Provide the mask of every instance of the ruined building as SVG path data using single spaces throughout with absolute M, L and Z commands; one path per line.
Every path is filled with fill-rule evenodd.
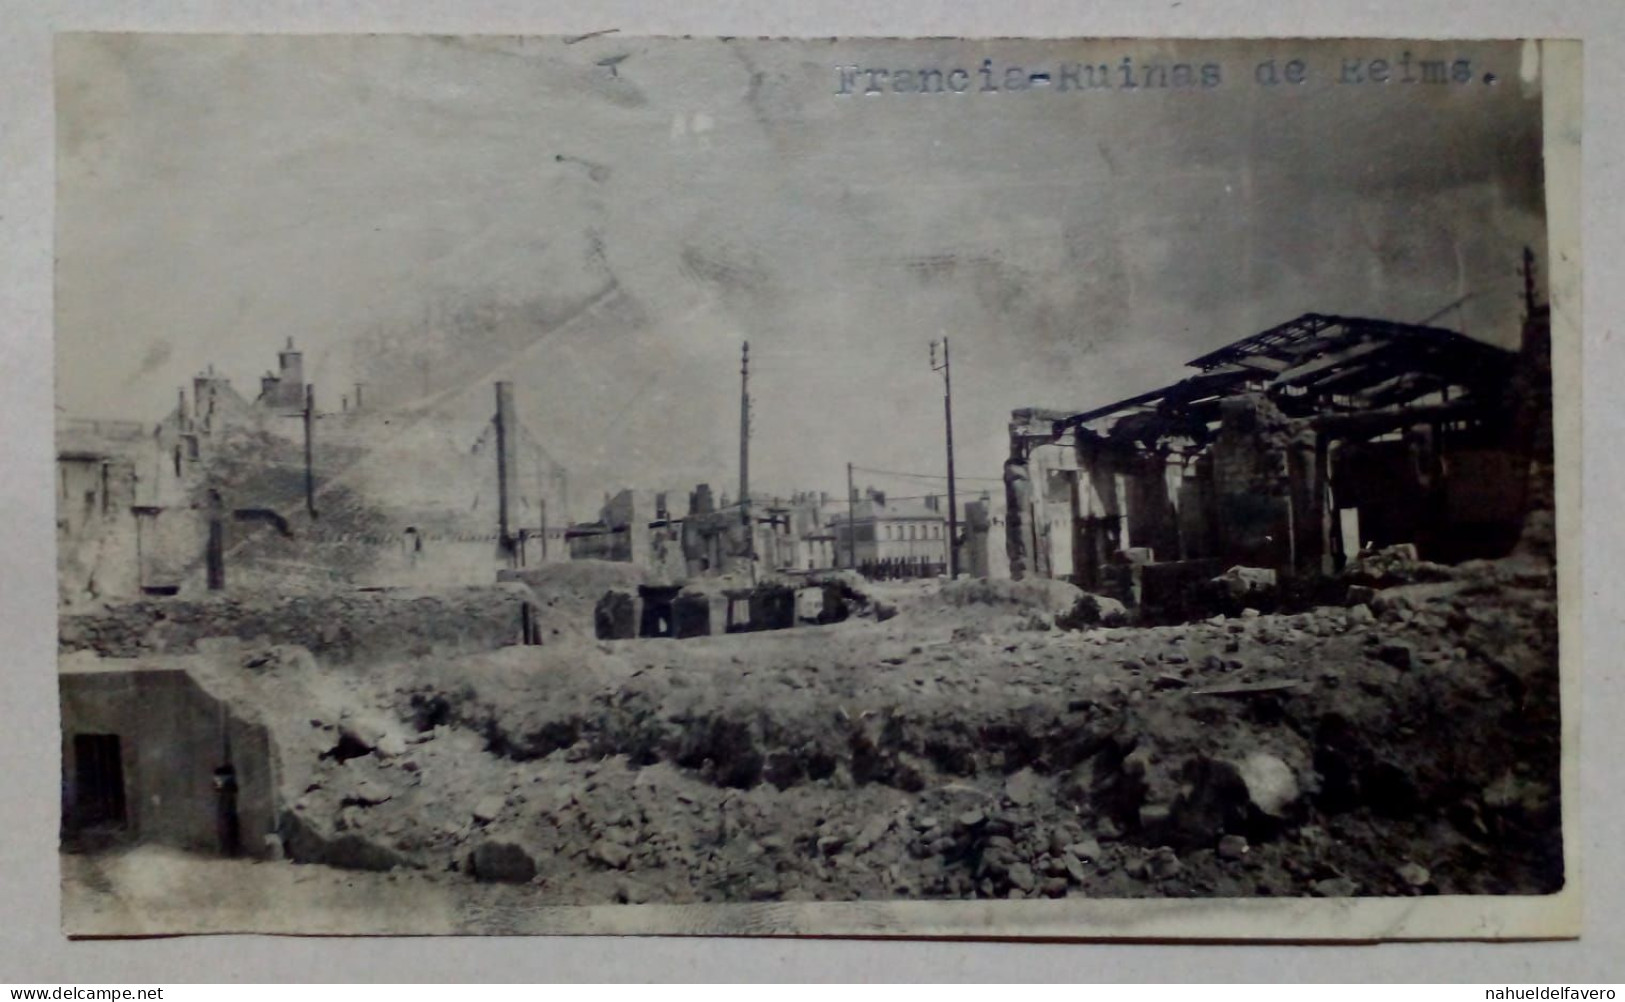
M 625 489 L 606 497 L 596 521 L 571 525 L 564 534 L 569 558 L 575 560 L 591 559 L 635 564 L 665 578 L 681 577 L 684 573 L 680 535 L 681 520 L 673 519 L 667 507 L 667 493 L 641 489 Z
M 596 559 L 637 564 L 665 580 L 733 574 L 790 574 L 829 569 L 835 559 L 833 534 L 825 527 L 823 509 L 828 499 L 815 491 L 795 492 L 790 498 L 754 497 L 747 512 L 739 503 L 717 498 L 709 484 L 700 484 L 689 494 L 687 515 L 678 516 L 668 507 L 669 492 L 628 489 L 606 498 L 597 520 L 571 526 L 566 535 L 571 559 Z
M 1516 543 L 1527 511 L 1549 506 L 1550 444 L 1549 312 L 1529 290 L 1522 349 L 1507 351 L 1446 329 L 1364 318 L 1307 314 L 1191 360 L 1192 375 L 1159 389 L 1082 412 L 1022 409 L 1013 413 L 1006 473 L 1006 546 L 1012 574 L 1066 578 L 1086 589 L 1153 604 L 1187 583 L 1240 565 L 1274 570 L 1284 577 L 1332 574 L 1364 548 L 1413 543 L 1422 558 L 1444 562 L 1503 555 Z
M 141 503 L 147 499 L 138 496 L 138 470 L 149 443 L 145 427 L 137 422 L 81 420 L 60 421 L 57 429 L 56 504 L 59 599 L 75 594 L 90 597 L 139 593 Z
M 179 392 L 176 406 L 155 425 L 126 421 L 64 421 L 58 429 L 59 598 L 64 605 L 136 596 L 180 594 L 239 586 L 450 584 L 490 582 L 499 570 L 566 556 L 559 528 L 567 518 L 567 475 L 518 418 L 511 383 L 479 387 L 431 410 L 372 409 L 362 406 L 361 388 L 343 396 L 339 410 L 318 408 L 298 350 L 290 339 L 252 402 L 210 366 Z
M 746 515 L 738 504 L 715 504 L 708 484 L 700 484 L 690 496 L 690 513 L 683 523 L 684 550 L 690 574 L 742 572 L 746 563 L 754 562 L 759 572 L 793 574 L 830 569 L 835 559 L 833 533 L 825 526 L 828 496 L 816 491 L 796 491 L 789 498 L 753 496 L 748 511 L 748 535 Z
M 1003 507 L 996 504 L 985 490 L 979 498 L 966 503 L 960 528 L 960 572 L 974 578 L 1006 579 L 1011 577 L 1005 543 L 1005 512 Z

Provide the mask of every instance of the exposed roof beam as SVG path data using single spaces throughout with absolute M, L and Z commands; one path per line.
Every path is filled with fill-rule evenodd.
M 1341 351 L 1317 357 L 1282 372 L 1273 382 L 1277 385 L 1292 385 L 1306 382 L 1326 370 L 1331 369 L 1382 350 L 1384 343 L 1377 341 L 1365 341 L 1351 346 Z

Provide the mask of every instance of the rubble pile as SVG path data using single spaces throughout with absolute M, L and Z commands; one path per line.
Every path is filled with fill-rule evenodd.
M 951 621 L 961 627 L 961 635 L 972 631 L 1027 630 L 1045 631 L 1054 628 L 1057 619 L 1072 615 L 1086 595 L 1069 582 L 1043 578 L 1032 578 L 1019 581 L 991 579 L 965 579 L 949 582 L 911 583 L 891 586 L 897 593 L 897 606 L 915 623 Z
M 635 592 L 638 586 L 649 582 L 651 573 L 631 563 L 583 559 L 545 563 L 535 567 L 501 572 L 498 580 L 523 583 L 533 592 L 541 642 L 546 643 L 569 639 L 590 638 L 593 634 L 593 609 L 607 591 L 617 589 Z
M 215 638 L 235 638 L 267 645 L 298 645 L 311 651 L 327 664 L 480 651 L 520 642 L 523 606 L 532 597 L 522 585 L 502 584 L 430 590 L 396 589 L 387 590 L 315 589 L 291 594 L 220 593 L 192 598 L 155 598 L 106 605 L 59 616 L 59 648 L 64 652 L 91 651 L 107 657 L 130 658 L 151 654 L 177 654 L 197 650 L 199 642 Z
M 1549 892 L 1561 881 L 1555 601 L 1550 564 L 1523 557 L 1456 567 L 1450 579 L 1355 591 L 1356 603 L 1283 615 L 1255 611 L 1180 626 L 1050 628 L 1081 601 L 1069 586 L 958 584 L 942 588 L 944 613 L 926 614 L 927 582 L 898 586 L 899 616 L 746 636 L 546 644 L 468 656 L 421 658 L 346 677 L 343 686 L 313 684 L 321 669 L 295 657 L 265 661 L 253 678 L 305 705 L 274 714 L 289 818 L 283 836 L 291 859 L 368 868 L 417 868 L 535 886 L 545 903 L 931 897 L 1365 895 Z
M 1376 587 L 1384 587 L 1421 582 L 1450 580 L 1457 575 L 1453 567 L 1419 559 L 1415 545 L 1410 544 L 1398 544 L 1360 555 L 1351 561 L 1342 574 L 1343 578 L 1357 585 Z

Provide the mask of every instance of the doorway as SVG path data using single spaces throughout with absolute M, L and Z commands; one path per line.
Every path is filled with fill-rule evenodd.
M 74 738 L 75 778 L 74 819 L 80 829 L 112 829 L 125 827 L 127 823 L 125 789 L 121 737 L 115 734 L 77 734 Z

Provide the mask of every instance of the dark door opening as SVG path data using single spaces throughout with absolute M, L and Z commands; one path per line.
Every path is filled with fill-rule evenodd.
M 75 772 L 74 820 L 79 828 L 123 828 L 126 824 L 126 802 L 120 736 L 111 734 L 77 734 L 74 738 Z

